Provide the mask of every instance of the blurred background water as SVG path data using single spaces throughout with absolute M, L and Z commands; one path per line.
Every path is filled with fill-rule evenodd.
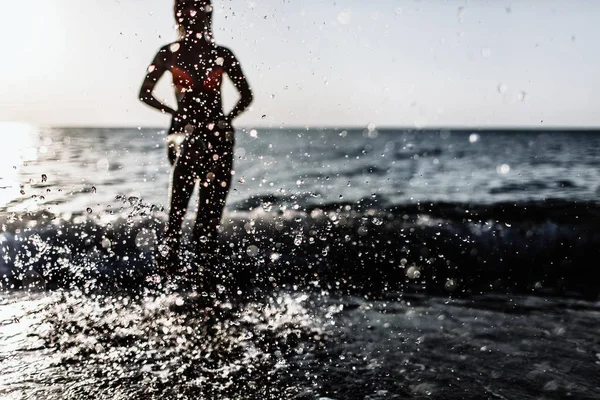
M 592 131 L 436 131 L 379 130 L 372 126 L 364 130 L 328 129 L 240 129 L 237 133 L 234 183 L 227 206 L 230 211 L 249 198 L 271 197 L 293 201 L 301 206 L 361 200 L 376 196 L 382 206 L 433 202 L 487 204 L 502 202 L 542 202 L 551 198 L 577 202 L 596 202 L 600 183 L 597 152 L 600 147 L 600 133 Z M 3 147 L 0 206 L 6 211 L 33 211 L 43 208 L 57 214 L 64 213 L 106 212 L 113 206 L 116 196 L 134 196 L 156 205 L 166 205 L 170 168 L 165 155 L 165 130 L 146 128 L 38 128 L 26 125 L 7 125 L 2 127 Z

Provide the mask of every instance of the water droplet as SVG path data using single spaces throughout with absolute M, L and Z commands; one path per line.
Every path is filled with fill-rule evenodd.
M 484 47 L 483 49 L 482 47 L 481 53 L 483 57 L 488 58 L 490 57 L 492 53 L 490 48 Z
M 301 245 L 303 240 L 302 235 L 296 235 L 295 239 L 294 240 L 294 244 L 297 246 Z
M 92 213 L 93 212 L 92 208 L 89 208 L 88 206 L 87 211 L 88 213 Z
M 366 136 L 371 139 L 376 139 L 379 133 L 376 128 L 376 125 L 374 124 L 369 124 L 367 130 Z
M 258 132 L 254 129 L 252 129 L 249 133 L 252 138 L 257 138 L 258 136 Z
M 96 163 L 96 168 L 100 171 L 108 171 L 109 167 L 109 163 L 107 159 L 105 158 L 101 159 Z
M 507 90 L 508 88 L 506 84 L 502 83 L 501 83 L 497 85 L 497 90 L 500 94 L 504 94 Z
M 165 244 L 160 244 L 158 248 L 159 252 L 163 257 L 167 257 L 169 254 L 170 250 L 169 246 Z
M 455 290 L 457 285 L 455 280 L 453 279 L 448 279 L 445 284 L 444 286 L 446 290 L 450 291 L 454 291 Z
M 152 250 L 154 248 L 156 241 L 156 235 L 154 231 L 143 229 L 136 235 L 135 239 L 135 243 L 137 247 L 143 250 L 148 251 Z
M 471 133 L 469 137 L 469 142 L 472 143 L 476 143 L 478 140 L 479 142 L 480 136 L 476 133 Z
M 42 174 L 41 176 L 42 182 L 43 183 L 47 181 L 47 176 L 46 174 Z
M 251 245 L 247 247 L 246 252 L 249 256 L 254 257 L 258 255 L 259 253 L 259 249 L 258 247 L 254 245 Z
M 507 164 L 503 164 L 497 167 L 497 172 L 500 174 L 506 174 L 510 172 L 510 166 Z
M 97 190 L 95 186 L 92 186 L 91 191 L 92 194 L 95 194 Z
M 416 279 L 420 278 L 421 274 L 420 270 L 416 266 L 412 266 L 407 270 L 406 274 L 409 279 Z

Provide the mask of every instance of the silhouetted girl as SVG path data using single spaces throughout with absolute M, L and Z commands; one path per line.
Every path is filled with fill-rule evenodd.
M 219 227 L 232 176 L 234 141 L 234 131 L 231 122 L 248 107 L 252 100 L 252 92 L 243 73 L 239 62 L 229 49 L 215 44 L 212 32 L 212 6 L 210 0 L 177 0 L 174 8 L 175 18 L 179 28 L 179 40 L 164 46 L 159 50 L 148 70 L 140 91 L 140 100 L 152 107 L 173 116 L 168 138 L 168 157 L 173 166 L 169 195 L 170 207 L 165 241 L 158 255 L 159 267 L 176 270 L 180 245 L 182 224 L 194 187 L 198 182 L 199 190 L 198 208 L 193 233 L 193 239 L 201 254 L 214 251 Z M 159 101 L 152 93 L 156 83 L 166 71 L 171 71 L 177 102 L 177 111 Z M 240 93 L 240 99 L 228 115 L 223 112 L 221 92 L 223 77 L 226 73 Z M 176 143 L 179 136 L 181 145 Z

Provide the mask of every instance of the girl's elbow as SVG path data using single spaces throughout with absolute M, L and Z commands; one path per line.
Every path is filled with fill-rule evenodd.
M 246 103 L 249 105 L 253 102 L 254 98 L 252 91 L 248 91 L 246 95 Z
M 138 95 L 138 99 L 146 104 L 148 101 L 152 96 L 152 89 L 147 87 L 148 86 L 144 85 L 140 88 Z

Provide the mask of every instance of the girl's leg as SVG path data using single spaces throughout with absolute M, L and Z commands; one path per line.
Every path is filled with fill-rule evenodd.
M 170 197 L 169 201 L 170 205 L 169 214 L 169 218 L 166 231 L 169 238 L 175 238 L 179 239 L 181 233 L 183 219 L 187 211 L 187 207 L 195 186 L 195 179 L 188 169 L 178 161 L 173 169 L 172 173 L 170 189 Z
M 213 167 L 207 176 L 202 176 L 199 185 L 199 198 L 193 237 L 199 247 L 198 249 L 200 253 L 211 253 L 215 251 L 217 242 L 218 232 L 218 228 L 221 222 L 223 212 L 231 184 L 231 175 L 233 160 L 233 148 L 228 146 L 216 153 L 220 156 L 216 162 L 210 163 Z
M 174 268 L 176 264 L 181 241 L 182 227 L 183 220 L 186 214 L 189 201 L 194 189 L 195 183 L 194 169 L 192 162 L 197 162 L 197 158 L 193 157 L 195 153 L 191 147 L 183 145 L 180 155 L 176 160 L 172 171 L 169 195 L 169 205 L 170 203 L 168 222 L 166 228 L 166 239 L 165 244 L 167 247 L 162 249 L 161 255 L 166 258 L 165 262 L 169 268 Z

